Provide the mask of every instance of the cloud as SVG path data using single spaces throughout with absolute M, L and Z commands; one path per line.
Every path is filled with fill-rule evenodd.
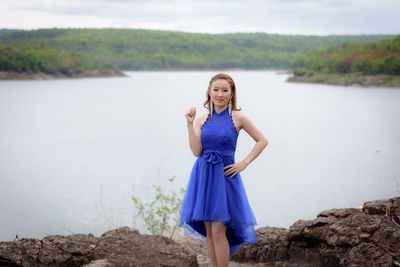
M 369 0 L 338 1 L 326 0 L 224 0 L 217 1 L 179 0 L 166 1 L 156 0 L 94 0 L 85 2 L 74 0 L 29 0 L 21 1 L 1 0 L 0 5 L 0 27 L 15 28 L 83 27 L 114 27 L 159 29 L 198 32 L 220 33 L 225 32 L 266 32 L 288 34 L 346 34 L 399 33 L 397 16 L 400 12 L 400 1 L 390 0 L 373 1 Z

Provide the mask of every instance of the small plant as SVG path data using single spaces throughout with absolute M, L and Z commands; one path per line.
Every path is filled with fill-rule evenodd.
M 154 235 L 168 235 L 172 239 L 179 224 L 180 212 L 183 200 L 183 196 L 185 191 L 184 188 L 180 188 L 179 190 L 182 197 L 178 196 L 178 194 L 174 191 L 169 194 L 164 194 L 161 186 L 155 186 L 154 184 L 153 188 L 155 189 L 155 199 L 150 202 L 144 203 L 139 199 L 133 196 L 132 198 L 138 211 L 138 215 L 142 217 L 146 225 L 146 228 Z M 169 182 L 173 182 L 176 176 L 172 176 L 174 177 L 168 179 Z
M 394 261 L 394 263 L 395 265 L 400 267 L 400 262 L 398 261 Z

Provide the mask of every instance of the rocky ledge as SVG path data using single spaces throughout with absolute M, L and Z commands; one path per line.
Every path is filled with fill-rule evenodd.
M 400 196 L 395 198 L 365 202 L 361 209 L 350 208 L 340 209 L 331 209 L 320 212 L 314 220 L 297 220 L 289 229 L 272 227 L 263 227 L 256 230 L 259 243 L 246 245 L 231 255 L 231 259 L 238 262 L 261 262 L 266 263 L 270 266 L 319 266 L 323 267 L 338 266 L 381 266 L 400 266 Z
M 231 255 L 229 266 L 235 267 L 266 266 L 304 267 L 359 266 L 400 266 L 400 197 L 367 202 L 359 209 L 352 208 L 342 209 L 331 209 L 320 212 L 314 220 L 298 220 L 288 228 L 262 227 L 256 230 L 258 240 L 258 244 L 247 244 Z M 108 231 L 99 237 L 95 237 L 91 234 L 55 235 L 48 235 L 41 240 L 28 238 L 24 238 L 14 241 L 0 242 L 0 266 L 83 266 L 87 267 L 128 266 L 212 266 L 205 247 L 187 237 L 175 240 L 160 236 L 145 235 L 128 227 L 122 227 L 117 229 Z
M 122 266 L 198 266 L 196 256 L 191 251 L 176 243 L 171 239 L 162 236 L 144 235 L 128 227 L 121 227 L 121 228 L 105 232 L 101 237 L 96 237 L 91 234 L 75 234 L 67 236 L 61 235 L 48 235 L 41 240 L 25 238 L 15 241 L 0 242 L 0 266 L 79 266 L 93 267 Z

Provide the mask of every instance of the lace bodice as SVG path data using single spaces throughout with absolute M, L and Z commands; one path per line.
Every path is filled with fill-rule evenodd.
M 212 117 L 207 118 L 202 126 L 201 139 L 203 150 L 210 150 L 235 152 L 237 143 L 238 133 L 233 122 L 232 116 L 229 114 L 228 107 L 220 113 L 218 115 L 214 108 Z

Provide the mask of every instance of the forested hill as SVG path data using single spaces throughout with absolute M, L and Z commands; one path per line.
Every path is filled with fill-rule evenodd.
M 39 46 L 72 53 L 79 53 L 100 64 L 110 64 L 120 69 L 131 70 L 172 69 L 243 68 L 247 69 L 262 68 L 290 68 L 294 61 L 304 55 L 323 47 L 348 43 L 362 43 L 394 38 L 393 35 L 327 36 L 315 36 L 285 35 L 257 33 L 207 34 L 135 29 L 59 29 L 55 28 L 26 31 L 8 31 L 4 29 L 0 31 L 0 44 L 24 45 Z
M 323 48 L 311 54 L 301 57 L 294 62 L 295 74 L 300 75 L 307 75 L 312 76 L 312 72 L 333 73 L 337 73 L 341 74 L 348 73 L 358 73 L 366 75 L 385 74 L 396 75 L 400 75 L 400 35 L 397 35 L 396 37 L 390 40 L 385 40 L 368 43 L 360 43 L 346 44 L 339 46 Z

